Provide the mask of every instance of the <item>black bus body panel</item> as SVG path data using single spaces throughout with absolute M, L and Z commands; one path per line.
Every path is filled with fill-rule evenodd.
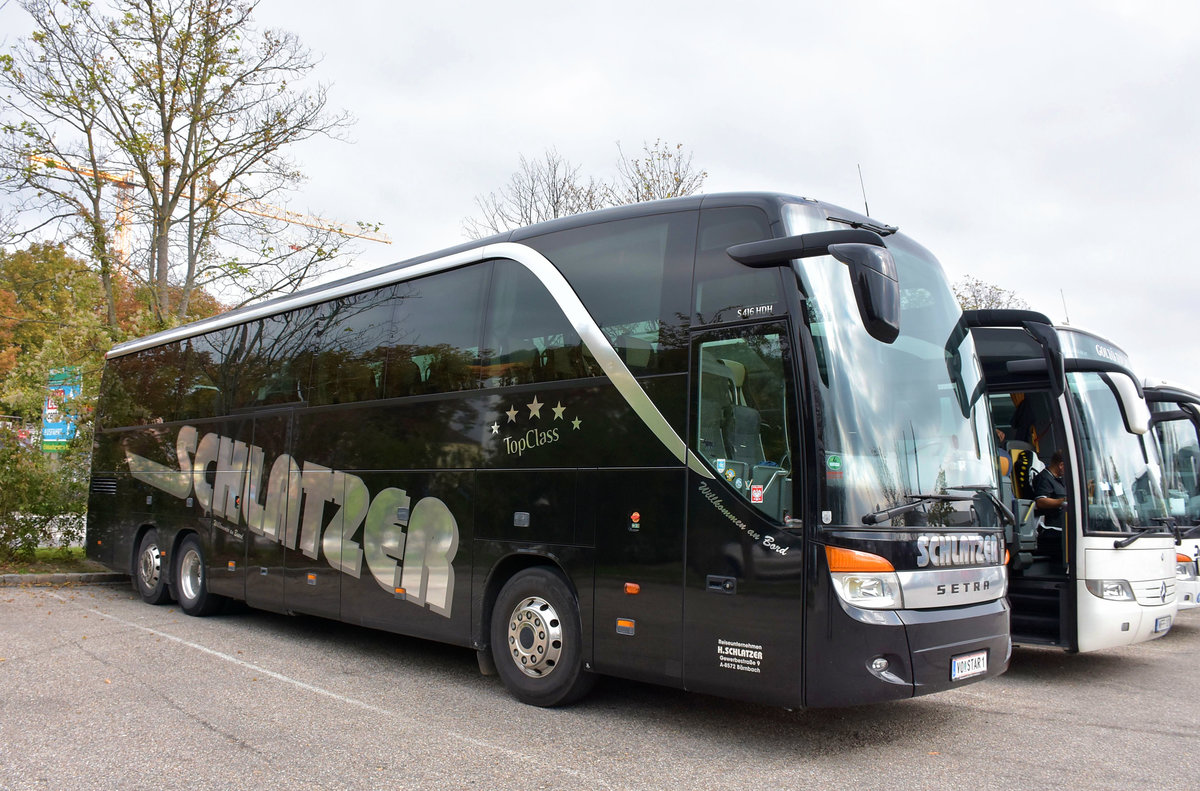
M 881 613 L 871 624 L 851 616 L 833 593 L 815 520 L 821 443 L 805 396 L 793 426 L 796 523 L 769 518 L 726 484 L 687 467 L 597 368 L 538 346 L 542 361 L 529 378 L 512 375 L 525 348 L 488 347 L 499 293 L 481 286 L 480 330 L 450 344 L 472 373 L 434 388 L 433 363 L 422 362 L 425 388 L 319 405 L 305 391 L 287 407 L 241 409 L 216 418 L 165 417 L 159 424 L 106 432 L 98 419 L 96 477 L 113 477 L 116 495 L 93 491 L 95 517 L 89 515 L 88 554 L 128 571 L 139 527 L 155 525 L 169 554 L 187 531 L 201 535 L 212 590 L 276 611 L 303 612 L 479 649 L 487 647 L 495 595 L 504 581 L 523 568 L 546 565 L 561 571 L 579 602 L 585 666 L 591 670 L 773 705 L 842 705 L 933 691 L 955 628 L 963 628 L 962 609 L 938 614 Z M 628 318 L 607 286 L 611 321 L 594 308 L 589 295 L 571 282 L 606 333 L 624 333 L 609 339 L 674 433 L 695 440 L 690 421 L 689 330 L 719 324 L 735 337 L 744 318 L 793 314 L 799 301 L 790 272 L 760 270 L 742 286 L 724 246 L 782 232 L 781 204 L 796 198 L 760 193 L 686 198 L 555 220 L 370 272 L 373 278 L 488 243 L 519 240 L 555 260 L 573 229 L 665 215 L 662 297 L 657 316 Z M 190 475 L 198 444 L 244 454 L 245 489 L 226 489 L 205 508 L 195 494 L 172 496 L 188 480 L 217 490 L 243 472 L 210 460 Z M 980 604 L 955 646 L 992 646 L 1008 611 Z M 860 673 L 861 662 L 881 652 L 917 667 L 917 677 L 899 685 Z M 524 285 L 502 258 L 453 271 L 477 271 L 479 283 Z M 661 327 L 653 353 L 620 326 L 646 320 Z M 413 359 L 446 339 L 391 338 L 389 355 L 406 342 Z M 597 260 L 596 267 L 639 267 L 646 248 Z M 812 350 L 801 329 L 779 320 L 793 348 Z M 217 324 L 271 309 L 269 301 L 213 319 Z M 874 550 L 893 557 L 905 539 L 881 537 Z M 365 276 L 357 275 L 298 293 L 302 296 L 353 284 Z M 131 474 L 126 451 L 162 472 Z M 291 308 L 320 317 L 327 304 Z M 212 333 L 236 341 L 236 328 L 218 328 Z M 988 676 L 1002 672 L 1005 663 L 992 656 Z M 323 349 L 319 331 L 302 342 Z M 570 324 L 543 333 L 569 337 Z M 318 325 L 307 319 L 294 324 L 306 332 Z

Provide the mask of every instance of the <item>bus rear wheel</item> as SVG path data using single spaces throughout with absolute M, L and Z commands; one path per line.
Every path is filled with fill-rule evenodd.
M 532 705 L 546 707 L 568 704 L 587 694 L 596 678 L 582 668 L 581 629 L 577 603 L 567 583 L 560 574 L 548 568 L 536 567 L 521 571 L 510 579 L 501 590 L 492 613 L 491 628 L 491 645 L 497 671 L 509 692 L 520 701 Z
M 157 531 L 152 529 L 144 534 L 139 544 L 134 566 L 133 582 L 135 589 L 146 603 L 157 605 L 162 604 L 169 600 L 170 594 L 165 578 L 161 552 L 158 542 Z
M 213 614 L 221 608 L 225 598 L 209 593 L 207 586 L 207 576 L 205 558 L 199 538 L 194 534 L 186 537 L 180 545 L 176 554 L 175 579 L 176 598 L 181 610 L 191 616 L 205 616 Z

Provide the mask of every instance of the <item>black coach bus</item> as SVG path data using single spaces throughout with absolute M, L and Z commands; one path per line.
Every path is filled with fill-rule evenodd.
M 890 226 L 822 202 L 758 193 L 701 196 L 628 206 L 544 223 L 344 279 L 117 346 L 108 353 L 98 411 L 87 540 L 88 556 L 133 575 L 136 588 L 152 604 L 175 598 L 186 614 L 207 615 L 228 598 L 278 612 L 310 614 L 474 648 L 518 699 L 541 706 L 576 700 L 599 673 L 782 706 L 842 705 L 914 696 L 1002 673 L 1010 656 L 1009 617 L 992 445 L 974 346 L 940 266 L 928 252 Z

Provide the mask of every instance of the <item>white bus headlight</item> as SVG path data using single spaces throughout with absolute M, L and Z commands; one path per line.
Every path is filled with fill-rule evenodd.
M 1134 595 L 1128 582 L 1124 580 L 1091 579 L 1084 581 L 1089 592 L 1102 599 L 1120 601 L 1134 601 Z
M 869 609 L 894 609 L 902 607 L 902 599 L 898 577 L 894 573 L 878 572 L 871 573 L 855 572 L 831 572 L 835 590 L 843 601 L 857 607 Z

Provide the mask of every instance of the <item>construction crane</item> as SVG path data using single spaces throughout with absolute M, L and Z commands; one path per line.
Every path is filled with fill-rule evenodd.
M 132 253 L 132 244 L 129 233 L 130 221 L 129 216 L 133 206 L 133 191 L 141 185 L 136 181 L 136 174 L 132 172 L 117 174 L 84 167 L 76 167 L 50 157 L 34 154 L 29 157 L 31 161 L 68 172 L 111 183 L 117 188 L 116 231 L 114 241 L 119 263 L 129 269 Z M 388 244 L 393 243 L 386 234 L 360 229 L 349 230 L 344 224 L 327 221 L 321 218 L 295 212 L 228 192 L 224 197 L 216 197 L 216 202 L 236 212 L 277 220 L 294 225 L 333 232 L 345 237 Z
M 47 156 L 34 154 L 29 157 L 31 161 L 97 180 L 112 183 L 117 189 L 117 206 L 114 245 L 116 249 L 119 264 L 128 269 L 130 265 L 132 245 L 129 233 L 130 220 L 129 215 L 133 206 L 133 192 L 138 184 L 133 180 L 137 177 L 132 171 L 121 174 L 110 173 L 89 168 L 77 168 Z

